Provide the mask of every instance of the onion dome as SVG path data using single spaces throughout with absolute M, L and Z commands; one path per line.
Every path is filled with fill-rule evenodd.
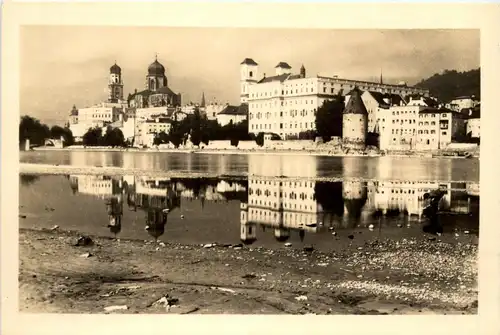
M 164 66 L 155 59 L 155 60 L 148 68 L 148 75 L 153 76 L 164 76 L 165 74 L 165 70 Z
M 116 74 L 121 75 L 121 69 L 116 63 L 116 61 L 114 65 L 110 67 L 110 73 L 112 74 Z
M 78 116 L 78 110 L 74 104 L 73 107 L 71 111 L 70 110 L 70 115 L 73 116 Z

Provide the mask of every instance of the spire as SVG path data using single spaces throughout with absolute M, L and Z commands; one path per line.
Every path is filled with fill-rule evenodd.
M 380 84 L 383 84 L 383 82 L 382 69 L 381 67 L 380 74 Z
M 203 91 L 200 105 L 202 107 L 205 107 L 205 96 Z
M 157 51 L 155 54 L 155 61 L 157 61 L 158 55 Z
M 305 78 L 306 74 L 306 71 L 304 66 L 303 63 L 300 69 L 300 76 L 303 78 Z

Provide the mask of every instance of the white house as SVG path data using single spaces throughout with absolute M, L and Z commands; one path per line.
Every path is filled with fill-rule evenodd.
M 227 105 L 222 111 L 217 114 L 216 118 L 219 125 L 223 126 L 227 125 L 231 123 L 236 124 L 242 122 L 247 119 L 248 115 L 248 104 L 244 104 L 237 106 Z

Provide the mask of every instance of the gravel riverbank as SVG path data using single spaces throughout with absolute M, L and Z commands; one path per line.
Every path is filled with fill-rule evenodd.
M 204 245 L 187 245 L 137 240 L 128 240 L 91 236 L 94 244 L 87 246 L 75 246 L 79 233 L 67 231 L 19 229 L 20 255 L 20 311 L 68 313 L 106 313 L 105 307 L 126 306 L 111 313 L 142 313 L 215 314 L 220 313 L 249 314 L 477 314 L 477 245 L 470 243 L 445 243 L 433 238 L 418 241 L 409 239 L 369 241 L 362 246 L 351 246 L 329 253 L 283 245 L 275 249 L 268 249 L 243 245 L 219 245 L 209 241 Z

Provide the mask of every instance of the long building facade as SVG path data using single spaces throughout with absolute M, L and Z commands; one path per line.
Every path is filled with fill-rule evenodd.
M 258 64 L 252 59 L 246 58 L 240 65 L 240 82 L 241 86 L 240 99 L 241 103 L 249 104 L 249 133 L 270 132 L 278 134 L 282 139 L 296 137 L 302 132 L 315 130 L 315 116 L 318 109 L 327 100 L 333 99 L 337 95 L 345 96 L 356 87 L 363 91 L 372 91 L 387 94 L 395 94 L 403 96 L 415 94 L 429 96 L 428 90 L 402 85 L 390 85 L 386 84 L 321 76 L 308 77 L 304 65 L 298 74 L 293 74 L 291 66 L 285 62 L 280 62 L 275 68 L 275 75 L 268 77 L 264 76 L 260 77 Z

